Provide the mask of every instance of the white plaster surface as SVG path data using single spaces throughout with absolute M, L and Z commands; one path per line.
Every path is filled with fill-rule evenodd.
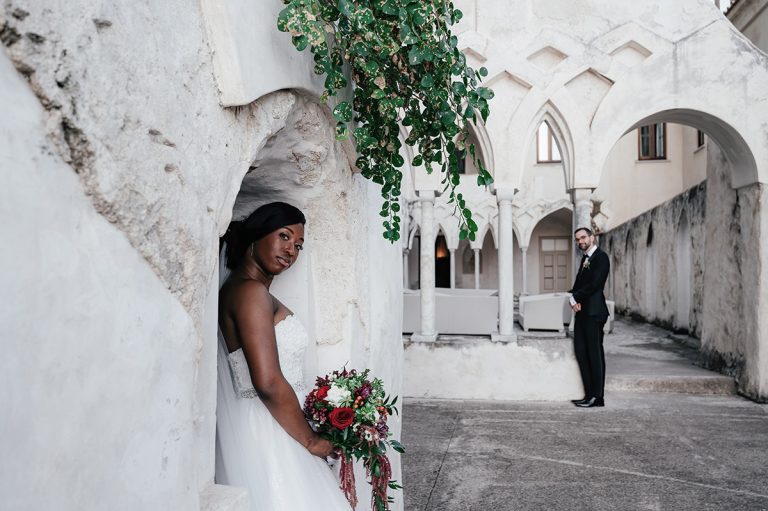
M 215 362 L 219 238 L 233 215 L 249 213 L 235 205 L 245 174 L 261 177 L 258 187 L 246 179 L 253 201 L 289 200 L 306 209 L 308 249 L 297 268 L 276 285 L 276 293 L 295 309 L 320 344 L 310 365 L 317 374 L 349 364 L 372 367 L 393 393 L 399 393 L 401 368 L 400 251 L 382 240 L 376 187 L 351 172 L 348 149 L 334 141 L 328 111 L 310 96 L 277 91 L 239 109 L 221 108 L 201 6 L 181 2 L 117 4 L 79 2 L 43 4 L 16 0 L 3 5 L 2 20 L 11 32 L 38 34 L 7 42 L 2 53 L 2 132 L 0 140 L 4 186 L 2 236 L 15 242 L 3 246 L 3 263 L 19 271 L 3 273 L 3 301 L 14 305 L 2 311 L 2 342 L 9 343 L 2 373 L 7 386 L 22 391 L 2 394 L 2 410 L 9 410 L 16 420 L 3 423 L 3 440 L 13 446 L 15 456 L 2 458 L 3 492 L 26 506 L 29 493 L 40 499 L 32 508 L 83 509 L 196 509 L 201 501 L 214 509 L 227 492 L 209 493 L 214 478 Z M 265 90 L 282 87 L 279 77 L 293 64 L 286 58 L 274 72 L 258 77 Z M 259 55 L 260 48 L 239 48 L 243 55 Z M 369 263 L 384 272 L 371 279 Z M 52 482 L 46 492 L 36 492 L 43 480 Z M 399 431 L 399 417 L 394 417 L 391 429 Z M 261 19 L 273 31 L 274 19 Z M 30 324 L 40 332 L 29 338 Z M 43 361 L 29 359 L 40 350 Z M 47 382 L 54 375 L 53 395 Z
M 571 339 L 547 339 L 518 341 L 512 343 L 475 340 L 459 341 L 440 341 L 433 343 L 407 343 L 405 351 L 405 379 L 404 386 L 407 397 L 460 399 L 527 400 L 561 400 L 579 398 L 582 389 L 578 367 L 574 358 Z
M 0 491 L 5 509 L 124 509 L 194 509 L 198 507 L 197 468 L 195 446 L 195 410 L 192 391 L 197 377 L 196 331 L 193 319 L 118 229 L 95 212 L 73 171 L 60 159 L 44 136 L 42 108 L 4 55 L 0 53 L 0 93 L 3 114 L 0 118 L 0 160 L 4 161 L 0 181 L 0 215 L 3 219 L 0 283 L 0 337 L 5 355 L 0 361 L 2 396 Z

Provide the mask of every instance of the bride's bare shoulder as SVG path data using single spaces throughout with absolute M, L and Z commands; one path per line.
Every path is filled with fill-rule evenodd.
M 233 281 L 228 281 L 221 289 L 219 297 L 220 299 L 220 308 L 236 313 L 239 311 L 262 312 L 273 312 L 273 299 L 266 286 L 256 281 L 248 279 Z

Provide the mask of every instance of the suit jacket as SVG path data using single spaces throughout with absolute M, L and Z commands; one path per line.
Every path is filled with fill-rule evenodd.
M 609 274 L 610 266 L 609 255 L 598 247 L 589 260 L 587 267 L 580 266 L 572 289 L 569 291 L 573 296 L 576 302 L 582 305 L 581 313 L 586 315 L 607 318 L 609 314 L 604 295 L 604 287 Z

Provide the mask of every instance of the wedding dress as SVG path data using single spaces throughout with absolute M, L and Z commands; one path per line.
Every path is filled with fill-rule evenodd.
M 218 363 L 218 391 L 216 447 L 216 483 L 248 488 L 250 496 L 250 510 L 255 511 L 349 511 L 350 507 L 339 487 L 338 480 L 325 461 L 313 455 L 282 428 L 256 394 L 242 349 L 229 353 L 219 330 Z M 304 375 L 304 356 L 308 343 L 308 334 L 298 319 L 290 315 L 274 326 L 281 369 L 286 378 L 296 392 L 301 406 L 307 391 Z

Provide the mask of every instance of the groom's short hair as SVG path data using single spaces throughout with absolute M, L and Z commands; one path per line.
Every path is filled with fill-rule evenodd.
M 581 228 L 577 228 L 574 232 L 574 235 L 580 231 L 585 231 L 589 236 L 593 235 L 593 234 L 592 230 L 586 227 L 579 227 Z

